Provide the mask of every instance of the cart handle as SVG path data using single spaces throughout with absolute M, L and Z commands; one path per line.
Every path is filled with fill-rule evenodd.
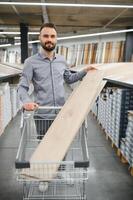
M 41 109 L 45 110 L 49 109 L 50 111 L 50 109 L 57 110 L 58 109 L 59 110 L 63 107 L 61 106 L 40 106 L 33 111 L 27 111 L 29 112 L 33 112 L 40 109 L 41 111 Z M 24 122 L 24 112 L 26 111 L 23 107 L 22 109 L 21 116 L 20 125 L 20 129 L 22 129 Z
M 61 106 L 40 106 L 36 109 L 38 110 L 39 109 L 61 109 L 63 107 Z

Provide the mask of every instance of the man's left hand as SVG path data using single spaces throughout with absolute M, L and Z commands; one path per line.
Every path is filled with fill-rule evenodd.
M 89 72 L 91 70 L 96 70 L 98 69 L 94 66 L 87 66 L 84 68 L 85 72 Z

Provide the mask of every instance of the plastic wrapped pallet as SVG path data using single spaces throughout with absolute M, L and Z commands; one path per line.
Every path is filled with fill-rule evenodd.
M 128 123 L 126 132 L 126 136 L 122 142 L 121 143 L 121 151 L 123 155 L 129 163 L 132 168 L 133 166 L 133 111 L 130 111 L 128 114 Z
M 120 142 L 121 138 L 125 137 L 126 127 L 127 129 L 128 118 L 127 116 L 128 110 L 133 110 L 133 90 L 131 89 L 109 88 L 107 88 L 105 93 L 104 96 L 106 93 L 106 99 L 103 98 L 103 95 L 100 95 L 98 109 L 98 119 L 99 121 L 102 125 L 106 132 L 111 138 L 115 145 L 118 147 L 120 146 Z
M 7 83 L 1 83 L 0 86 L 0 90 L 4 91 L 3 92 L 3 102 L 4 100 L 3 107 L 3 128 L 5 128 L 10 121 L 11 119 L 11 103 L 10 94 L 10 90 L 9 83 L 5 82 Z
M 3 112 L 3 108 L 4 104 L 3 106 L 4 102 L 3 96 L 3 92 L 4 91 L 0 90 L 0 136 L 2 134 L 4 129 L 3 122 L 3 114 L 4 116 Z
M 15 85 L 10 85 L 10 91 L 11 101 L 11 105 L 12 117 L 16 117 L 14 116 L 16 115 L 18 110 L 17 107 L 17 85 L 13 84 Z

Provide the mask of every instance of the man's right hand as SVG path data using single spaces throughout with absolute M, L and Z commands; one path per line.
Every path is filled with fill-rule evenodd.
M 28 102 L 30 103 L 25 103 L 23 106 L 23 108 L 27 111 L 31 111 L 36 110 L 39 106 L 39 105 L 33 102 Z

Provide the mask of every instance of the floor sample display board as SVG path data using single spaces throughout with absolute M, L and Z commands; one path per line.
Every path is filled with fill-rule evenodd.
M 109 64 L 103 64 L 95 65 L 98 70 L 93 70 L 89 71 L 80 84 L 72 93 L 59 113 L 51 126 L 48 130 L 45 136 L 35 150 L 30 160 L 30 170 L 25 169 L 22 174 L 27 177 L 33 177 L 39 179 L 47 180 L 51 180 L 54 176 L 60 165 L 55 165 L 55 167 L 51 167 L 50 176 L 47 177 L 47 168 L 43 169 L 38 169 L 38 171 L 43 170 L 46 172 L 44 177 L 40 177 L 38 173 L 34 174 L 34 162 L 42 162 L 46 161 L 57 162 L 62 161 L 64 157 L 84 120 L 88 114 L 94 102 L 106 83 L 103 79 L 108 77 L 117 78 L 120 80 L 132 75 L 133 77 L 133 63 L 113 63 Z

